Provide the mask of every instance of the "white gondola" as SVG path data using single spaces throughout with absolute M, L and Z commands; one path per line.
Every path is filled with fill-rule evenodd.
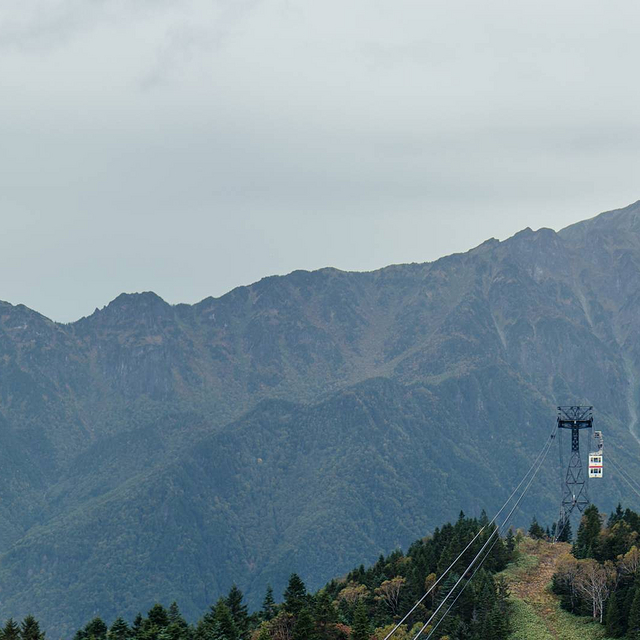
M 589 459 L 588 472 L 589 478 L 602 478 L 603 468 L 603 456 L 601 451 L 596 452 L 589 453 Z

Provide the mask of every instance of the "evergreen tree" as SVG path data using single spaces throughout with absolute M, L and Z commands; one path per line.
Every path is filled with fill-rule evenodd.
M 169 623 L 169 619 L 168 614 L 165 608 L 160 604 L 155 604 L 149 611 L 147 615 L 148 621 L 152 625 L 160 629 L 166 628 Z
M 131 630 L 131 635 L 135 638 L 139 638 L 141 634 L 143 625 L 143 618 L 141 614 L 142 613 L 138 613 L 135 618 L 132 625 Z
M 169 624 L 166 630 L 168 636 L 168 640 L 189 640 L 191 634 L 189 626 L 182 615 L 176 602 L 174 601 L 170 606 L 168 612 L 168 618 Z
M 628 637 L 632 640 L 640 640 L 640 588 L 636 587 L 629 614 L 628 623 Z
M 294 573 L 290 577 L 288 585 L 284 593 L 284 610 L 293 615 L 297 615 L 307 604 L 308 597 L 306 587 L 303 581 L 298 575 Z
M 114 622 L 108 632 L 107 636 L 108 640 L 128 640 L 130 636 L 130 631 L 129 627 L 126 622 L 122 617 L 118 617 Z
M 314 617 L 316 624 L 323 628 L 324 628 L 329 624 L 336 622 L 337 616 L 332 599 L 326 589 L 323 589 L 317 593 L 314 609 Z
M 369 640 L 371 631 L 368 613 L 363 600 L 359 600 L 354 612 L 353 622 L 350 640 Z
M 537 520 L 535 516 L 534 516 L 530 525 L 528 532 L 531 538 L 536 539 L 541 539 L 545 537 L 544 529 L 540 525 Z
M 624 514 L 623 510 L 620 503 L 618 503 L 615 512 L 611 513 L 608 522 L 608 528 L 612 527 L 616 523 L 623 520 Z
M 21 640 L 44 640 L 45 633 L 40 630 L 39 622 L 31 615 L 27 615 L 24 619 L 21 625 L 20 636 Z
M 483 639 L 500 640 L 504 640 L 508 637 L 509 631 L 508 621 L 506 615 L 497 602 L 496 601 L 486 616 L 483 623 L 481 636 Z
M 234 621 L 230 611 L 224 600 L 220 599 L 215 608 L 214 613 L 214 627 L 217 627 L 225 640 L 240 640 L 240 635 L 238 629 Z
M 268 621 L 275 617 L 276 613 L 276 604 L 274 598 L 273 590 L 270 584 L 269 584 L 263 601 L 261 615 L 262 619 Z
M 561 542 L 571 542 L 573 536 L 571 524 L 567 519 L 564 525 L 560 530 L 557 540 Z
M 292 640 L 313 640 L 317 637 L 314 620 L 308 608 L 306 606 L 300 610 L 293 628 L 292 636 Z
M 101 618 L 96 617 L 87 624 L 84 629 L 85 637 L 89 639 L 98 640 L 105 640 L 107 636 L 107 626 Z
M 592 558 L 596 556 L 601 528 L 601 520 L 599 512 L 595 505 L 590 505 L 585 510 L 581 519 L 573 549 L 573 555 L 579 559 Z
M 248 636 L 248 611 L 247 606 L 243 604 L 243 595 L 241 590 L 234 584 L 231 588 L 226 599 L 226 604 L 229 610 L 242 639 L 245 640 Z
M 607 601 L 605 618 L 606 634 L 608 637 L 615 638 L 621 637 L 624 633 L 625 629 L 624 623 L 620 609 L 617 594 L 614 592 Z
M 20 628 L 19 623 L 15 622 L 13 618 L 9 618 L 6 623 L 2 631 L 2 640 L 20 640 Z
M 515 537 L 512 528 L 509 529 L 505 538 L 505 545 L 508 552 L 511 556 L 515 549 Z

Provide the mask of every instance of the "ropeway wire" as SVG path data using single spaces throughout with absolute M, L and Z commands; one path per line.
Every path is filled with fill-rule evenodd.
M 481 528 L 467 545 L 434 583 L 418 601 L 413 606 L 408 612 L 385 637 L 384 640 L 388 640 L 400 627 L 435 588 L 462 557 L 473 544 L 486 528 L 491 526 L 496 520 L 520 488 L 536 465 L 543 454 L 546 458 L 545 448 L 550 447 L 558 429 L 556 425 L 549 438 L 527 472 L 500 509 L 495 515 L 492 520 Z
M 617 471 L 622 478 L 633 491 L 640 497 L 640 492 L 633 484 L 629 478 L 627 478 L 625 474 L 617 464 L 613 460 L 609 453 L 607 456 L 609 463 L 611 463 L 616 471 Z
M 483 552 L 495 534 L 499 532 L 501 528 L 505 526 L 510 519 L 534 480 L 551 447 L 551 444 L 555 430 L 547 443 L 548 447 L 543 457 L 522 493 L 501 525 L 494 530 L 476 556 L 471 562 L 453 587 L 445 597 L 443 601 L 412 640 L 417 640 L 434 618 L 445 603 L 461 582 L 466 574 L 472 567 Z M 489 551 L 478 565 L 471 578 L 486 559 L 499 538 L 497 535 Z M 455 602 L 455 600 L 447 610 L 440 620 L 444 618 Z M 460 595 L 468 583 L 468 581 L 463 587 L 457 597 Z M 430 633 L 426 640 L 430 637 L 435 630 L 435 627 Z
M 479 570 L 490 555 L 493 549 L 500 538 L 501 537 L 497 536 L 483 559 L 477 564 L 471 576 L 462 587 L 452 602 L 431 630 L 424 640 L 429 640 L 454 606 L 468 585 L 473 579 Z M 509 519 L 505 519 L 500 528 L 504 527 Z
M 473 579 L 481 567 L 484 562 L 489 556 L 494 547 L 500 538 L 497 536 L 482 561 L 477 565 L 468 581 L 464 584 L 452 602 L 444 613 L 437 622 L 433 628 L 426 637 L 425 640 L 429 640 L 461 596 L 468 584 L 473 581 Z
M 436 609 L 427 621 L 414 637 L 413 640 L 417 640 L 420 636 L 433 620 L 440 610 L 445 604 L 451 595 L 460 584 L 464 578 L 465 574 L 471 569 L 487 547 L 495 534 L 499 532 L 511 518 L 523 498 L 526 494 L 543 463 L 551 447 L 557 428 L 556 426 L 549 439 L 543 448 L 544 455 L 543 456 L 524 489 L 501 525 L 495 528 L 478 553 L 471 562 L 453 587 L 447 594 L 442 602 Z

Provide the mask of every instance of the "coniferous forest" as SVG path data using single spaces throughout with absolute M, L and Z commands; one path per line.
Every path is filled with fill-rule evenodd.
M 370 640 L 382 640 L 465 549 L 469 547 L 440 583 L 418 607 L 393 636 L 399 640 L 412 638 L 459 580 L 461 575 L 495 530 L 484 513 L 480 518 L 468 518 L 461 512 L 457 521 L 437 528 L 431 536 L 414 542 L 406 553 L 397 550 L 368 567 L 361 565 L 342 577 L 331 581 L 315 593 L 310 592 L 298 574 L 292 574 L 280 599 L 268 586 L 260 611 L 249 612 L 240 589 L 234 586 L 195 622 L 186 621 L 176 601 L 169 605 L 155 604 L 145 615 L 139 614 L 131 622 L 120 616 L 110 622 L 97 617 L 76 632 L 73 640 Z M 508 589 L 503 579 L 496 574 L 504 569 L 514 555 L 515 537 L 510 530 L 505 538 L 495 536 L 496 543 L 487 547 L 488 553 L 478 572 L 465 575 L 449 601 L 460 594 L 454 609 L 441 621 L 434 638 L 453 637 L 469 640 L 503 640 L 509 633 Z M 9 618 L 2 632 L 1 640 L 43 640 L 45 635 L 34 616 L 29 616 L 20 624 Z M 469 544 L 484 527 L 477 539 Z

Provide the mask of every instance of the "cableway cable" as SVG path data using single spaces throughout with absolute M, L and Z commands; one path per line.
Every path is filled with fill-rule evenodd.
M 640 491 L 634 486 L 635 482 L 629 479 L 622 470 L 613 460 L 610 454 L 607 454 L 608 461 L 614 468 L 619 474 L 626 483 L 639 498 L 640 496 Z
M 500 538 L 496 537 L 484 558 L 475 568 L 471 576 L 463 586 L 447 609 L 434 626 L 424 640 L 429 640 L 461 596 L 468 584 L 472 582 L 476 574 L 479 570 L 484 562 L 490 555 L 494 547 Z
M 431 623 L 438 613 L 446 603 L 450 596 L 458 587 L 466 575 L 476 563 L 496 534 L 504 527 L 511 518 L 513 514 L 526 494 L 542 465 L 551 447 L 552 442 L 557 430 L 557 426 L 543 448 L 543 454 L 530 479 L 503 522 L 500 526 L 494 529 L 478 553 L 471 562 L 450 591 L 447 594 L 443 600 L 420 630 L 414 637 L 413 640 L 417 640 Z
M 543 453 L 545 458 L 558 430 L 556 426 L 531 466 L 527 472 L 499 510 L 495 515 L 492 520 L 481 528 L 467 545 L 431 586 L 426 592 L 413 606 L 407 613 L 384 638 L 384 640 L 389 640 L 391 637 L 436 587 L 463 556 L 478 538 L 486 528 L 492 525 L 504 510 L 523 484 L 529 475 L 534 469 L 543 455 Z

